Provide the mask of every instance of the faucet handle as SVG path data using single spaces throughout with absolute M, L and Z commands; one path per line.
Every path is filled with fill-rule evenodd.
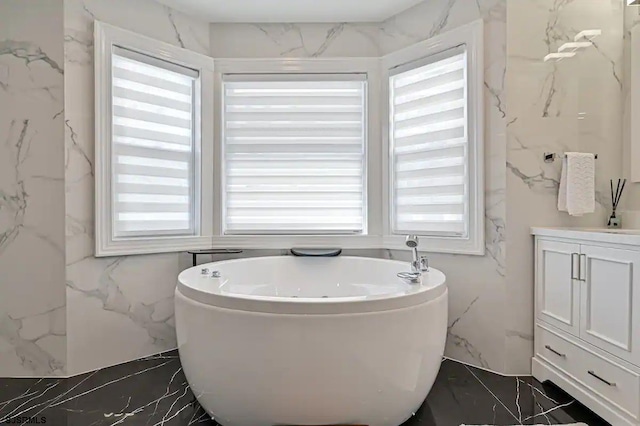
M 425 272 L 429 271 L 429 264 L 428 257 L 426 256 L 421 256 L 419 259 L 419 267 L 420 271 Z

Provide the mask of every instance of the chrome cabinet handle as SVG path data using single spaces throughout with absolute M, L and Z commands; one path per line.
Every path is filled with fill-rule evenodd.
M 545 348 L 553 353 L 558 356 L 562 358 L 566 358 L 566 355 L 559 352 L 555 350 L 550 346 L 549 345 L 545 345 Z
M 588 374 L 592 376 L 611 387 L 615 387 L 616 385 L 616 383 L 614 382 L 610 382 L 597 375 L 597 374 L 590 370 L 589 369 Z
M 571 253 L 571 279 L 579 279 L 579 277 L 576 277 L 575 272 L 575 256 L 578 256 L 578 261 L 579 259 L 579 254 L 577 253 Z
M 580 254 L 579 259 L 579 281 L 586 282 L 586 271 L 587 261 L 586 254 Z M 583 266 L 583 258 L 584 260 L 584 269 Z M 583 275 L 583 271 L 584 273 L 584 278 Z

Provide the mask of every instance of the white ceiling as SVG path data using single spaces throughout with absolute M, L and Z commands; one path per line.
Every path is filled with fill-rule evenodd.
M 199 16 L 210 22 L 247 23 L 293 23 L 378 22 L 383 21 L 421 2 L 423 0 L 156 0 L 166 5 L 190 15 Z

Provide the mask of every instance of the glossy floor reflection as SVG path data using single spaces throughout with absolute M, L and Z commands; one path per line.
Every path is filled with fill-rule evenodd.
M 34 423 L 58 426 L 96 426 L 139 425 L 150 426 L 217 425 L 198 404 L 188 386 L 176 350 L 167 353 L 104 369 L 67 379 L 0 379 L 0 424 L 8 423 L 23 424 L 29 419 Z M 431 394 L 417 413 L 402 426 L 458 426 L 462 424 L 523 425 L 582 422 L 595 426 L 608 424 L 553 386 L 543 385 L 529 377 L 503 377 L 445 359 Z

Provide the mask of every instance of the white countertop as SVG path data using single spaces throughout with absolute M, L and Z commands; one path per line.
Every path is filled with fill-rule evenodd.
M 619 229 L 597 228 L 582 228 L 560 227 L 555 228 L 549 227 L 531 227 L 531 234 L 538 236 L 555 237 L 575 239 L 602 242 L 617 244 L 634 245 L 640 246 L 640 229 Z

